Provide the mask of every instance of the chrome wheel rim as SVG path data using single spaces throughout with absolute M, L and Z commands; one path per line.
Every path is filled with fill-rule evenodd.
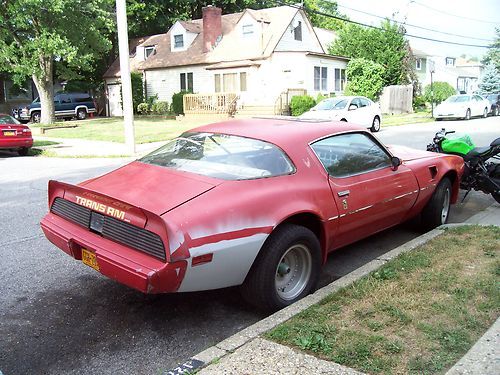
M 372 124 L 374 130 L 377 131 L 380 129 L 380 120 L 377 118 L 375 118 L 373 122 L 373 126 Z
M 447 220 L 449 212 L 450 202 L 450 190 L 448 189 L 446 189 L 444 197 L 442 210 L 441 215 L 441 224 L 445 224 Z
M 300 244 L 296 244 L 288 248 L 280 260 L 276 268 L 275 279 L 275 285 L 278 296 L 285 300 L 292 300 L 301 294 L 306 287 L 310 279 L 312 270 L 312 257 L 309 250 L 305 245 Z
M 485 109 L 483 115 L 484 119 L 485 118 L 487 117 L 487 113 L 488 113 L 487 109 Z

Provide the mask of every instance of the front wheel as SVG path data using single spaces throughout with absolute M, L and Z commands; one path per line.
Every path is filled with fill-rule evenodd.
M 85 120 L 87 117 L 87 111 L 84 109 L 79 109 L 77 113 L 77 119 L 80 120 Z
M 373 120 L 371 128 L 370 127 L 371 132 L 378 132 L 380 130 L 381 124 L 380 118 L 377 116 L 375 116 Z
M 437 186 L 431 198 L 421 213 L 421 219 L 422 229 L 429 230 L 447 223 L 450 209 L 451 193 L 451 181 L 447 178 L 443 178 Z
M 29 148 L 25 147 L 18 149 L 18 154 L 21 156 L 27 156 L 29 151 Z
M 290 224 L 284 224 L 271 234 L 264 244 L 241 289 L 244 299 L 251 304 L 266 311 L 274 311 L 286 307 L 314 291 L 319 278 L 321 263 L 321 253 L 319 241 L 312 231 L 304 227 Z
M 34 112 L 31 117 L 31 121 L 34 123 L 40 123 L 41 119 L 41 113 L 39 112 Z

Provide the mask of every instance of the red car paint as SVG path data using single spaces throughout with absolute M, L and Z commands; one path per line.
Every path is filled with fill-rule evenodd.
M 92 232 L 50 211 L 40 223 L 47 239 L 76 259 L 81 259 L 82 246 L 95 253 L 101 273 L 119 282 L 146 293 L 156 293 L 213 289 L 242 283 L 265 238 L 278 226 L 288 220 L 297 223 L 308 220 L 319 224 L 318 234 L 325 262 L 329 252 L 400 223 L 418 214 L 429 200 L 440 180 L 447 174 L 453 181 L 452 203 L 457 200 L 459 180 L 463 171 L 463 160 L 458 157 L 398 147 L 389 148 L 391 153 L 403 161 L 397 169 L 388 167 L 345 178 L 334 178 L 329 175 L 310 146 L 312 142 L 330 135 L 354 132 L 375 138 L 363 128 L 343 122 L 320 122 L 316 123 L 269 119 L 228 121 L 193 129 L 192 132 L 226 134 L 261 140 L 274 144 L 283 150 L 295 166 L 294 172 L 286 175 L 245 180 L 223 180 L 136 161 L 103 176 L 83 182 L 76 186 L 54 181 L 49 182 L 49 208 L 58 197 L 156 234 L 165 246 L 165 260 L 159 259 Z M 349 197 L 341 199 L 339 193 L 349 190 Z
M 33 144 L 33 140 L 30 128 L 28 126 L 21 124 L 16 120 L 10 116 L 5 114 L 0 114 L 0 149 L 17 150 L 30 148 Z

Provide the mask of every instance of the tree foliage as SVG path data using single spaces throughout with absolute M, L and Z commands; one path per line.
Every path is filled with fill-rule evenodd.
M 0 66 L 11 75 L 17 84 L 31 76 L 39 92 L 42 105 L 42 121 L 48 123 L 53 122 L 54 116 L 53 91 L 53 81 L 54 75 L 62 79 L 75 79 L 81 77 L 81 73 L 94 69 L 96 57 L 106 52 L 110 44 L 103 31 L 108 29 L 113 23 L 110 12 L 110 0 L 87 0 L 83 2 L 76 0 L 0 0 Z
M 406 84 L 410 83 L 411 75 L 410 73 L 414 68 L 413 60 L 407 42 L 404 37 L 404 30 L 397 24 L 388 20 L 384 20 L 380 25 L 380 29 L 368 28 L 353 24 L 348 24 L 338 32 L 338 37 L 329 50 L 330 54 L 346 56 L 352 58 L 363 58 L 382 65 L 384 69 L 383 81 L 384 85 L 393 85 Z
M 481 93 L 487 94 L 500 92 L 500 71 L 491 63 L 485 67 L 481 81 L 478 86 Z
M 437 81 L 433 83 L 432 88 L 430 84 L 424 87 L 424 98 L 426 102 L 439 104 L 440 103 L 456 93 L 456 91 L 453 86 L 446 82 Z
M 360 95 L 365 96 L 375 101 L 384 86 L 384 79 L 383 79 L 385 70 L 382 65 L 364 58 L 355 58 L 348 63 L 346 72 L 347 76 L 347 85 L 345 91 L 345 95 Z
M 500 27 L 496 29 L 496 35 L 495 39 L 491 45 L 482 62 L 485 65 L 493 64 L 498 71 L 500 71 Z

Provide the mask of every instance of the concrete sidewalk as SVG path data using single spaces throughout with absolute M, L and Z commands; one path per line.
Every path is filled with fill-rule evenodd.
M 56 145 L 34 147 L 40 149 L 49 150 L 57 156 L 66 157 L 74 156 L 75 157 L 134 157 L 134 158 L 142 156 L 158 148 L 166 143 L 166 141 L 140 144 L 136 144 L 136 150 L 135 154 L 132 154 L 126 145 L 122 143 L 103 141 L 99 141 L 76 139 L 44 137 L 39 137 L 35 136 L 35 140 L 56 142 L 60 143 Z
M 264 319 L 193 357 L 191 361 L 167 374 L 177 374 L 192 367 L 197 368 L 209 364 L 196 373 L 205 375 L 212 374 L 360 374 L 360 372 L 332 362 L 326 361 L 285 346 L 263 339 L 261 335 L 321 300 L 328 295 L 368 274 L 400 254 L 414 249 L 442 233 L 445 227 L 452 227 L 466 224 L 493 225 L 500 226 L 500 207 L 497 203 L 475 215 L 462 224 L 453 224 L 441 227 L 425 234 L 389 252 L 294 304 Z M 448 371 L 446 375 L 472 374 L 491 375 L 500 374 L 500 318 L 492 326 L 457 364 Z

